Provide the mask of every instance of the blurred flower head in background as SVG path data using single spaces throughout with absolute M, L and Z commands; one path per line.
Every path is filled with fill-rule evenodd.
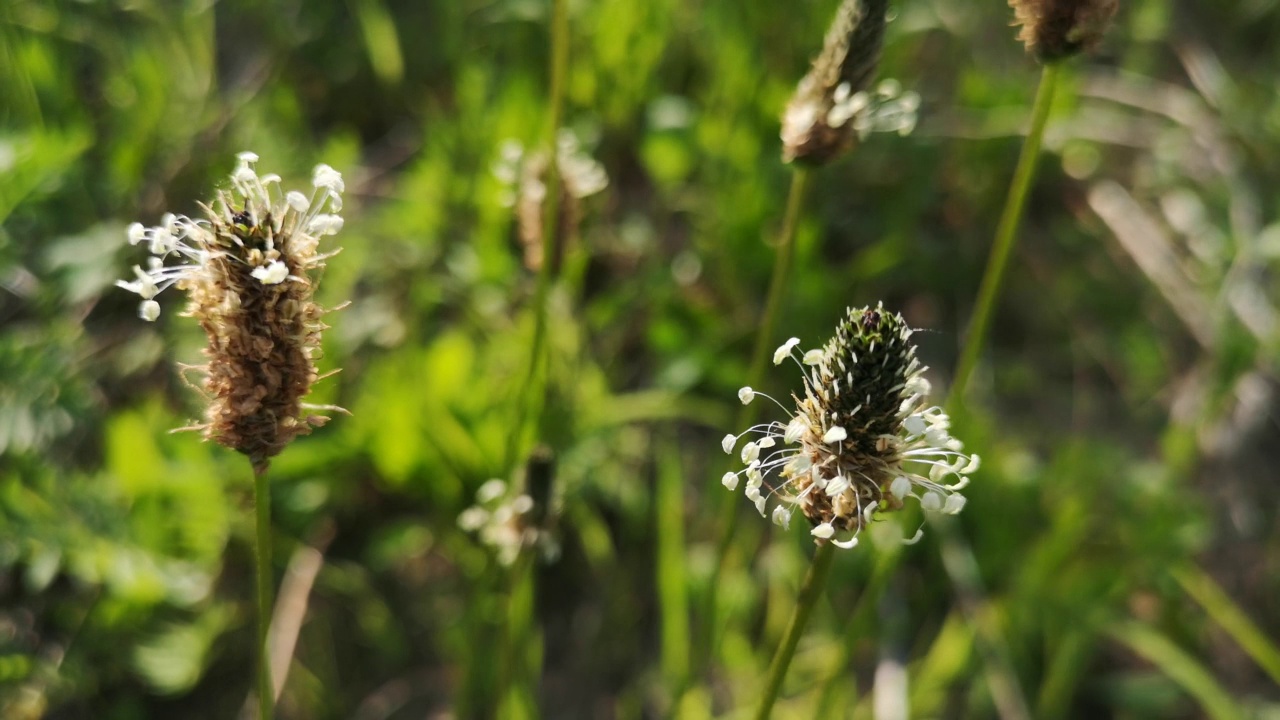
M 1040 61 L 1047 62 L 1066 58 L 1091 49 L 1100 41 L 1118 9 L 1119 0 L 1009 0 L 1016 14 L 1015 24 L 1023 26 L 1018 37 Z

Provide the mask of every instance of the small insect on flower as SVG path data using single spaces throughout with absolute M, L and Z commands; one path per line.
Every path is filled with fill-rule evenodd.
M 150 253 L 146 269 L 134 265 L 134 281 L 117 281 L 117 285 L 142 297 L 139 315 L 147 321 L 156 321 L 162 312 L 156 296 L 173 285 L 188 293 L 187 316 L 196 317 L 207 337 L 204 389 L 210 400 L 204 422 L 189 428 L 202 430 L 206 438 L 248 455 L 255 465 L 261 468 L 293 439 L 328 421 L 310 410 L 342 410 L 332 406 L 309 406 L 300 402 L 318 377 L 314 361 L 319 352 L 325 310 L 313 300 L 315 277 L 335 251 L 318 253 L 319 238 L 337 233 L 344 225 L 340 213 L 345 186 L 340 173 L 323 164 L 314 168 L 310 198 L 299 191 L 282 192 L 278 174 L 259 176 L 253 167 L 259 156 L 240 152 L 229 190 L 220 192 L 200 220 L 167 213 L 153 229 L 134 222 L 128 229 L 129 244 L 145 243 Z
M 741 475 L 746 477 L 745 494 L 764 517 L 771 499 L 777 503 L 772 513 L 773 522 L 786 528 L 795 509 L 808 518 L 813 538 L 845 548 L 856 546 L 861 530 L 879 514 L 900 510 L 908 497 L 915 498 L 926 512 L 960 513 L 966 501 L 960 493 L 979 466 L 979 456 L 962 453 L 962 444 L 949 434 L 949 418 L 939 407 L 927 405 L 929 386 L 910 340 L 912 331 L 901 316 L 877 307 L 848 310 L 834 337 L 821 349 L 798 352 L 799 339 L 791 338 L 774 355 L 775 366 L 792 359 L 804 377 L 804 397 L 794 396 L 794 412 L 766 394 L 745 387 L 738 395 L 744 403 L 763 396 L 788 414 L 787 422 L 773 421 L 755 426 L 737 435 L 726 435 L 720 446 L 731 455 L 743 436 L 755 436 L 740 450 L 745 469 L 727 474 L 720 481 L 730 492 L 737 489 Z M 766 479 L 776 474 L 777 483 L 769 486 Z M 907 543 L 919 541 L 919 530 Z

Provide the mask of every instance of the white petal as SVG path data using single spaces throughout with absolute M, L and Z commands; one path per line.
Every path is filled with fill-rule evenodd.
M 833 544 L 842 549 L 851 549 L 858 545 L 859 540 L 857 536 L 855 536 L 846 541 L 832 540 Z
M 731 491 L 735 491 L 739 482 L 739 477 L 736 473 L 730 472 L 726 472 L 722 478 L 721 483 L 725 488 Z
M 808 423 L 803 416 L 794 416 L 787 426 L 784 435 L 784 442 L 791 444 L 797 443 L 809 429 Z
M 243 151 L 236 155 L 237 159 L 243 163 L 253 163 L 259 160 L 259 155 L 251 151 Z
M 959 513 L 964 507 L 967 501 L 963 495 L 957 494 L 952 494 L 948 496 L 944 506 L 942 512 L 953 515 Z
M 827 444 L 833 444 L 847 439 L 847 432 L 843 427 L 837 426 L 833 426 L 823 435 L 823 442 Z
M 737 436 L 728 433 L 722 440 L 721 444 L 722 448 L 726 454 L 732 454 L 733 449 L 736 444 Z
M 838 475 L 829 480 L 826 485 L 825 491 L 828 497 L 835 497 L 851 487 L 849 480 L 842 475 Z
M 903 423 L 906 430 L 912 435 L 917 435 L 925 432 L 927 426 L 923 418 L 918 414 L 913 414 L 907 418 Z
M 344 225 L 344 220 L 341 216 L 333 214 L 320 214 L 315 217 L 307 227 L 307 231 L 316 235 L 322 236 L 335 234 L 341 230 Z
M 900 501 L 910 493 L 911 487 L 911 481 L 905 476 L 900 475 L 893 480 L 890 487 L 890 492 L 896 499 Z
M 289 191 L 286 195 L 286 201 L 289 206 L 299 213 L 305 212 L 310 207 L 310 201 L 304 194 L 298 191 Z
M 980 459 L 979 455 L 975 454 L 971 456 L 967 465 L 959 471 L 959 474 L 964 475 L 970 474 L 978 470 L 980 463 Z
M 780 365 L 789 356 L 793 348 L 801 342 L 797 337 L 792 337 L 785 343 L 777 348 L 773 356 L 773 364 Z
M 340 173 L 327 164 L 318 164 L 313 171 L 313 186 L 319 188 L 323 187 L 330 190 L 331 192 L 340 193 L 345 191 L 345 185 Z
M 788 463 L 785 468 L 789 475 L 795 476 L 808 470 L 812 465 L 812 460 L 807 454 L 801 453 L 794 456 L 792 460 Z
M 159 316 L 161 312 L 161 308 L 157 302 L 153 300 L 147 300 L 140 304 L 139 316 L 143 319 L 149 322 L 154 322 Z
M 940 511 L 943 505 L 943 500 L 941 495 L 934 491 L 927 491 L 921 499 L 921 506 L 925 511 L 934 512 Z
M 785 506 L 781 505 L 776 507 L 772 513 L 772 518 L 773 522 L 784 529 L 784 530 L 789 529 L 789 526 L 791 515 Z
M 458 518 L 458 524 L 461 529 L 468 532 L 473 532 L 480 529 L 487 523 L 489 515 L 484 509 L 477 507 L 470 507 L 462 512 Z
M 136 222 L 128 226 L 127 235 L 130 245 L 135 245 L 144 239 L 146 230 L 144 226 L 140 223 Z
M 477 491 L 476 496 L 478 502 L 483 503 L 487 503 L 497 499 L 506 493 L 506 483 L 500 479 L 491 479 L 483 484 Z
M 759 458 L 759 449 L 755 442 L 748 442 L 742 449 L 740 456 L 743 463 L 750 463 Z
M 820 349 L 811 349 L 804 354 L 803 359 L 804 364 L 812 366 L 821 364 L 825 358 L 825 352 Z
M 755 506 L 757 510 L 762 517 L 766 517 L 766 510 L 767 498 L 763 497 L 759 497 L 755 502 Z
M 265 285 L 276 285 L 281 283 L 287 278 L 289 274 L 287 266 L 282 262 L 278 260 L 273 260 L 268 265 L 255 268 L 251 273 L 252 276 L 260 281 Z
M 773 437 L 767 436 L 758 441 L 757 440 L 757 445 L 761 450 L 766 449 L 775 446 L 776 442 Z
M 751 403 L 755 396 L 754 390 L 748 386 L 743 386 L 738 392 L 738 397 L 744 406 Z
M 825 539 L 831 538 L 835 533 L 834 527 L 829 523 L 823 523 L 815 527 L 811 531 L 811 535 L 818 538 Z

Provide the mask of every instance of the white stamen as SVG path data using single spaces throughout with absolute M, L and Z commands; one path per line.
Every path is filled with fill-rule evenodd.
M 732 454 L 734 446 L 736 445 L 737 436 L 728 433 L 722 440 L 721 444 L 722 448 L 726 454 Z
M 922 509 L 929 512 L 936 512 L 940 511 L 943 505 L 943 500 L 941 495 L 937 492 L 932 490 L 926 492 L 920 501 Z
M 784 506 L 780 505 L 773 510 L 772 517 L 773 522 L 785 530 L 789 530 L 791 514 Z
M 777 348 L 773 356 L 773 361 L 774 365 L 780 365 L 790 354 L 793 348 L 800 343 L 800 338 L 792 337 L 785 343 Z
M 287 266 L 282 262 L 278 260 L 273 260 L 268 265 L 255 268 L 251 273 L 252 276 L 260 281 L 265 285 L 275 285 L 279 284 L 288 278 L 289 272 Z
M 893 480 L 890 487 L 890 492 L 896 499 L 900 501 L 910 492 L 911 486 L 910 480 L 905 476 L 900 475 Z

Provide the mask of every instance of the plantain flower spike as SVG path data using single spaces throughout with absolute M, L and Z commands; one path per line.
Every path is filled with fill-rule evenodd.
M 150 253 L 146 269 L 135 265 L 133 281 L 117 281 L 117 285 L 141 296 L 140 317 L 154 322 L 162 312 L 155 296 L 174 285 L 189 295 L 185 315 L 196 318 L 207 336 L 203 389 L 209 401 L 203 422 L 186 429 L 201 429 L 205 438 L 247 455 L 259 471 L 293 439 L 328 421 L 311 410 L 343 410 L 332 406 L 312 406 L 301 403 L 318 377 L 314 361 L 319 355 L 325 310 L 312 299 L 318 274 L 336 250 L 319 253 L 319 239 L 342 230 L 343 176 L 328 165 L 318 165 L 313 172 L 311 195 L 281 189 L 279 175 L 258 175 L 254 168 L 258 155 L 243 151 L 230 178 L 230 190 L 221 191 L 209 206 L 202 204 L 206 217 L 200 220 L 167 213 L 159 226 L 147 228 L 136 222 L 127 230 L 130 244 L 145 244 Z
M 493 169 L 494 174 L 505 187 L 504 204 L 514 206 L 524 263 L 527 269 L 537 272 L 543 264 L 544 212 L 547 196 L 548 152 L 526 151 L 518 141 L 509 140 L 499 150 L 500 157 Z M 552 244 L 552 269 L 558 273 L 569 245 L 575 241 L 583 213 L 582 200 L 604 190 L 608 184 L 608 177 L 603 167 L 585 152 L 575 133 L 563 128 L 557 136 L 557 180 L 560 189 L 556 229 Z
M 1019 37 L 1040 62 L 1051 62 L 1067 58 L 1091 49 L 1098 43 L 1109 26 L 1118 8 L 1119 0 L 1009 0 L 1016 17 L 1015 23 L 1022 26 Z
M 725 474 L 720 482 L 733 492 L 746 477 L 745 495 L 761 514 L 786 529 L 797 510 L 808 520 L 815 542 L 831 542 L 844 549 L 856 546 L 860 532 L 877 516 L 901 509 L 908 498 L 914 498 L 927 513 L 958 514 L 966 503 L 961 491 L 979 465 L 979 456 L 962 453 L 963 445 L 949 434 L 949 418 L 939 407 L 927 405 L 928 385 L 910 339 L 912 331 L 901 317 L 879 306 L 848 310 L 834 337 L 820 349 L 797 351 L 800 340 L 794 337 L 777 349 L 773 358 L 776 366 L 792 359 L 804 374 L 804 397 L 793 396 L 795 411 L 751 388 L 742 388 L 737 396 L 745 404 L 763 396 L 786 412 L 789 419 L 761 424 L 722 439 L 722 450 L 732 455 L 743 436 L 753 436 L 738 453 L 746 468 Z M 918 542 L 923 533 L 919 529 L 906 543 Z
M 914 93 L 902 93 L 900 85 L 891 79 L 872 89 L 871 85 L 876 73 L 885 29 L 887 0 L 844 0 L 825 38 L 823 50 L 815 60 L 809 73 L 801 80 L 782 117 L 781 135 L 784 161 L 818 166 L 835 159 L 872 131 L 894 131 L 904 135 L 914 129 L 920 97 Z

